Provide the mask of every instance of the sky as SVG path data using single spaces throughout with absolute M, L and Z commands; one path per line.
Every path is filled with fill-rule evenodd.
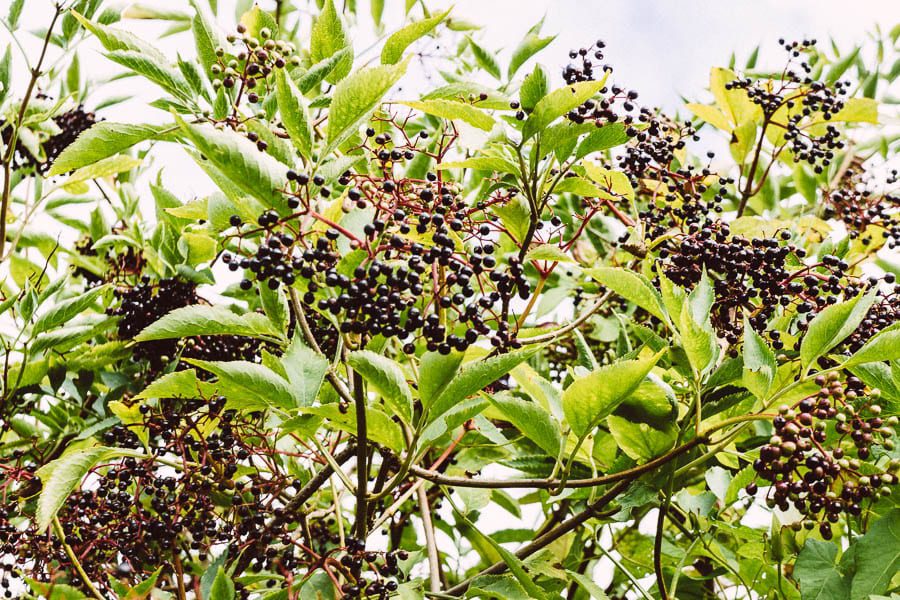
M 843 0 L 558 0 L 426 0 L 433 11 L 452 6 L 452 17 L 484 26 L 472 35 L 485 47 L 499 50 L 499 61 L 504 65 L 526 31 L 543 17 L 542 35 L 557 35 L 555 41 L 538 56 L 562 85 L 559 71 L 568 61 L 568 50 L 593 44 L 598 38 L 606 41 L 605 61 L 616 67 L 611 81 L 640 92 L 642 104 L 674 110 L 682 97 L 704 100 L 710 66 L 727 64 L 733 51 L 742 63 L 757 45 L 761 45 L 760 64 L 784 64 L 775 40 L 811 37 L 824 41 L 833 36 L 841 49 L 848 49 L 879 27 L 886 32 L 900 22 L 900 2 L 887 0 L 858 0 L 850 4 Z M 181 152 L 154 152 L 155 167 L 164 169 L 165 184 L 185 200 L 212 192 L 209 182 Z M 108 87 L 108 95 L 133 94 L 135 99 L 104 111 L 101 116 L 112 121 L 135 122 L 147 118 L 143 106 L 160 95 L 154 86 L 131 77 Z M 170 55 L 191 56 L 195 50 L 189 33 L 160 37 L 166 26 L 158 22 L 126 20 L 116 25 L 127 28 Z M 117 73 L 120 68 L 104 58 L 93 39 L 77 49 L 84 74 L 97 81 Z M 52 0 L 27 0 L 19 28 L 30 32 L 45 27 L 52 10 Z M 402 23 L 404 0 L 386 0 L 385 19 L 389 31 Z M 219 21 L 225 30 L 233 29 L 236 0 L 219 0 Z M 191 11 L 188 0 L 145 0 L 145 5 Z M 353 41 L 357 53 L 378 39 L 374 32 L 363 27 Z M 20 36 L 27 51 L 33 55 L 40 45 L 37 37 Z M 362 23 L 368 22 L 368 0 L 357 0 Z M 20 87 L 26 69 L 17 59 L 13 72 Z M 263 9 L 274 7 L 274 0 L 258 0 Z M 294 1 L 307 14 L 310 0 Z M 0 0 L 0 13 L 5 13 L 11 0 Z M 8 41 L 8 34 L 0 29 L 0 48 Z M 105 6 L 130 6 L 131 2 L 105 2 Z M 158 121 L 169 118 L 159 110 L 153 118 Z

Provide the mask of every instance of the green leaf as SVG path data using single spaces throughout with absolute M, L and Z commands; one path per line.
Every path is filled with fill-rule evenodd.
M 267 11 L 261 9 L 258 5 L 254 5 L 253 8 L 245 12 L 240 18 L 240 23 L 246 27 L 246 34 L 257 39 L 262 43 L 264 38 L 261 33 L 263 29 L 268 29 L 271 39 L 276 36 L 278 29 L 278 25 L 274 17 Z
M 605 77 L 598 81 L 579 82 L 553 91 L 538 102 L 525 124 L 523 132 L 523 139 L 528 139 L 544 129 L 554 121 L 582 104 L 596 94 L 605 84 Z
M 159 61 L 136 50 L 118 50 L 109 52 L 106 56 L 111 60 L 133 71 L 159 86 L 166 91 L 180 99 L 193 103 L 192 98 L 193 94 L 190 85 L 178 69 L 172 66 L 166 61 Z
M 889 590 L 891 583 L 900 569 L 900 508 L 893 508 L 869 526 L 868 530 L 863 536 L 856 539 L 840 561 L 840 568 L 845 573 L 850 573 L 852 568 L 852 579 L 849 600 L 865 600 L 876 594 L 882 594 Z
M 584 271 L 598 282 L 618 295 L 635 304 L 666 323 L 668 319 L 661 295 L 647 278 L 639 273 L 620 268 L 604 267 L 599 267 Z
M 198 380 L 195 369 L 187 369 L 166 374 L 155 380 L 134 397 L 135 400 L 140 399 L 182 398 L 189 399 L 201 397 L 204 385 L 210 385 Z
M 310 36 L 310 55 L 315 62 L 320 62 L 351 46 L 349 35 L 344 28 L 341 18 L 335 8 L 333 0 L 325 0 L 322 10 L 313 25 Z M 331 83 L 336 83 L 348 75 L 352 67 L 353 60 L 352 52 L 345 55 L 325 78 Z
M 878 124 L 878 102 L 871 98 L 849 98 L 845 103 L 843 108 L 832 116 L 832 121 L 851 122 L 858 122 L 874 124 Z
M 710 314 L 711 307 L 714 300 L 714 292 L 708 276 L 704 270 L 701 280 L 687 298 L 683 305 L 679 319 L 679 330 L 683 348 L 693 369 L 699 374 L 704 374 L 714 365 L 717 358 L 719 349 L 715 331 L 711 325 Z
M 567 421 L 577 436 L 585 436 L 603 419 L 609 415 L 629 396 L 636 390 L 665 351 L 640 359 L 618 361 L 595 370 L 583 377 L 577 379 L 563 392 L 562 405 Z
M 519 173 L 519 169 L 511 162 L 503 158 L 495 157 L 482 156 L 467 159 L 462 161 L 441 163 L 435 167 L 439 170 L 452 169 L 457 168 L 490 171 L 495 172 L 515 174 Z
M 540 64 L 536 64 L 532 73 L 527 76 L 523 82 L 519 92 L 521 105 L 524 110 L 531 111 L 536 105 L 549 91 L 549 84 L 547 74 Z
M 219 378 L 218 391 L 227 397 L 226 407 L 238 409 L 256 410 L 273 407 L 289 410 L 298 407 L 289 382 L 266 366 L 245 361 L 208 361 L 193 359 L 184 359 L 190 363 L 214 374 Z
M 559 454 L 562 438 L 559 426 L 547 411 L 542 408 L 537 402 L 529 401 L 516 397 L 510 394 L 497 394 L 491 397 L 491 402 L 501 413 L 503 418 L 507 420 L 526 436 L 533 441 L 550 456 L 556 458 Z
M 83 593 L 76 588 L 70 585 L 55 582 L 51 583 L 40 582 L 30 578 L 26 578 L 27 585 L 43 600 L 83 600 L 87 598 Z
M 539 52 L 556 39 L 556 35 L 541 38 L 533 32 L 529 32 L 516 48 L 513 52 L 507 72 L 507 78 L 511 80 L 520 67 L 533 56 Z
M 459 119 L 473 126 L 486 131 L 490 131 L 495 123 L 493 118 L 475 106 L 466 103 L 441 99 L 399 102 L 398 103 L 434 116 L 449 120 Z
M 381 62 L 386 65 L 398 63 L 403 55 L 403 53 L 409 45 L 428 34 L 444 20 L 450 12 L 450 8 L 442 13 L 416 22 L 406 26 L 392 34 L 386 41 L 381 54 Z
M 370 405 L 368 405 L 366 414 L 368 437 L 375 442 L 386 446 L 396 452 L 401 452 L 405 446 L 405 441 L 401 426 L 392 420 L 392 416 Z M 341 411 L 338 403 L 331 403 L 326 405 L 301 408 L 299 412 L 327 418 L 333 426 L 354 436 L 357 434 L 357 427 L 355 410 Z
M 463 353 L 455 352 L 445 355 L 438 352 L 426 352 L 421 358 L 419 368 L 418 391 L 424 405 L 429 406 L 434 402 L 457 373 L 464 357 Z
M 291 78 L 286 74 L 285 69 L 277 69 L 275 73 L 276 81 L 276 97 L 282 122 L 294 145 L 304 158 L 310 159 L 312 155 L 313 133 L 307 105 L 304 97 Z
M 215 18 L 210 12 L 206 2 L 199 0 L 191 0 L 191 4 L 195 8 L 196 14 L 193 18 L 191 23 L 198 59 L 207 75 L 212 76 L 211 70 L 212 65 L 217 63 L 217 57 L 215 52 L 218 47 L 225 47 L 226 42 L 215 22 Z
M 168 65 L 166 57 L 156 48 L 135 35 L 122 29 L 111 27 L 98 23 L 94 23 L 80 14 L 75 10 L 70 10 L 69 14 L 73 15 L 84 27 L 94 35 L 105 49 L 110 52 L 121 51 L 131 51 L 143 56 L 148 60 L 161 65 Z
M 560 248 L 554 244 L 542 244 L 534 247 L 526 254 L 525 261 L 532 261 L 569 262 L 574 262 L 574 260 Z
M 748 319 L 745 315 L 744 322 L 743 365 L 742 383 L 745 387 L 758 398 L 762 399 L 766 398 L 775 376 L 777 369 L 774 352 L 770 349 L 762 338 L 756 332 L 750 324 Z
M 623 452 L 631 458 L 640 462 L 646 462 L 665 453 L 673 447 L 676 441 L 678 433 L 677 427 L 671 422 L 659 428 L 647 423 L 639 423 L 611 414 L 607 419 L 607 424 L 612 435 Z
M 329 367 L 328 361 L 325 356 L 306 346 L 299 335 L 295 336 L 281 358 L 281 362 L 291 386 L 291 391 L 298 406 L 311 406 L 315 401 Z
M 847 368 L 866 363 L 888 361 L 900 359 L 900 324 L 895 324 L 879 332 L 871 338 L 842 365 Z
M 362 376 L 368 383 L 383 399 L 389 408 L 409 425 L 412 420 L 413 404 L 412 393 L 401 368 L 397 363 L 389 358 L 367 350 L 360 350 L 349 353 L 347 361 L 350 367 Z
M 556 193 L 572 193 L 584 197 L 606 197 L 605 192 L 592 182 L 582 177 L 566 177 L 552 190 Z
M 575 152 L 576 158 L 582 158 L 594 152 L 599 152 L 624 144 L 630 139 L 626 132 L 626 127 L 621 123 L 611 123 L 597 129 L 588 134 L 579 144 Z
M 10 6 L 7 18 L 7 23 L 11 30 L 15 30 L 24 5 L 24 0 L 13 0 L 10 5 Z
M 407 65 L 407 60 L 395 65 L 379 66 L 362 69 L 341 82 L 337 85 L 331 102 L 327 128 L 327 147 L 322 155 L 327 155 L 340 144 L 356 132 L 361 125 L 378 106 L 386 93 L 404 75 Z
M 491 75 L 496 79 L 501 80 L 501 73 L 499 65 L 491 52 L 479 45 L 470 38 L 467 37 L 468 44 L 472 50 L 477 64 L 486 72 Z
M 730 480 L 726 493 L 724 501 L 726 508 L 737 500 L 740 491 L 756 479 L 756 472 L 751 463 L 742 469 Z
M 135 452 L 121 449 L 100 446 L 92 448 L 74 450 L 46 464 L 36 471 L 36 475 L 42 483 L 41 493 L 38 499 L 35 518 L 39 532 L 45 531 L 71 492 L 77 487 L 92 468 L 99 463 L 113 457 L 140 454 Z
M 243 136 L 231 130 L 218 130 L 210 126 L 189 124 L 177 119 L 182 130 L 203 156 L 215 167 L 229 178 L 239 190 L 263 203 L 266 207 L 287 210 L 286 200 L 280 190 L 286 186 L 287 167 L 266 153 L 259 152 L 255 145 Z
M 64 301 L 54 306 L 40 316 L 38 318 L 33 327 L 33 334 L 43 332 L 68 322 L 93 305 L 96 300 L 105 290 L 105 286 L 99 286 L 88 291 L 76 297 Z
M 74 171 L 61 185 L 62 188 L 73 193 L 82 193 L 86 190 L 81 190 L 81 185 L 90 180 L 108 177 L 135 168 L 141 164 L 141 160 L 120 154 L 103 159 L 97 162 L 80 168 Z
M 841 342 L 857 328 L 874 302 L 877 290 L 873 288 L 867 293 L 861 293 L 852 299 L 829 306 L 820 312 L 810 323 L 806 333 L 802 340 L 800 350 L 801 361 L 804 368 L 808 368 L 819 358 L 824 355 Z
M 11 83 L 11 72 L 12 44 L 8 44 L 2 58 L 0 58 L 0 107 L 2 107 L 3 103 L 8 96 Z
M 592 180 L 599 184 L 605 192 L 598 197 L 612 200 L 623 199 L 634 200 L 634 191 L 630 181 L 624 173 L 600 167 L 592 163 L 587 162 L 583 164 L 585 171 Z
M 432 419 L 442 414 L 448 410 L 455 404 L 482 390 L 539 351 L 543 346 L 519 350 L 476 360 L 463 364 L 432 404 L 426 404 L 425 409 L 429 411 Z
M 684 106 L 702 120 L 712 125 L 720 130 L 728 132 L 732 130 L 732 126 L 728 118 L 718 107 L 709 105 L 694 103 L 689 103 Z
M 838 549 L 837 545 L 829 542 L 824 542 L 808 537 L 805 544 L 798 556 L 794 568 L 794 577 L 799 583 L 802 600 L 836 600 L 849 598 L 850 589 L 847 581 L 845 581 L 835 565 Z
M 209 600 L 234 600 L 235 596 L 235 587 L 233 582 L 226 572 L 223 566 L 219 566 L 217 573 L 210 589 Z
M 164 339 L 179 338 L 201 335 L 239 335 L 261 337 L 279 337 L 282 333 L 275 329 L 269 319 L 258 313 L 237 314 L 222 306 L 193 305 L 173 310 L 145 328 L 134 338 L 138 342 Z
M 258 288 L 260 297 L 260 301 L 264 312 L 271 322 L 274 328 L 279 331 L 287 331 L 289 324 L 289 308 L 285 294 L 281 287 L 274 290 L 263 282 L 259 282 Z
M 589 594 L 590 598 L 597 600 L 609 600 L 608 596 L 598 584 L 594 582 L 592 578 L 587 575 L 571 570 L 567 570 L 566 572 L 583 590 Z

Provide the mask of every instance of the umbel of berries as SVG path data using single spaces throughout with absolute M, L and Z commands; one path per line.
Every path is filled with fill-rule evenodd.
M 876 446 L 888 451 L 894 448 L 893 438 L 898 420 L 895 416 L 883 420 L 881 406 L 877 403 L 880 393 L 876 390 L 868 390 L 860 380 L 851 376 L 843 380 L 837 372 L 817 376 L 815 382 L 821 388 L 818 392 L 791 405 L 782 405 L 772 423 L 774 432 L 768 443 L 760 448 L 759 457 L 753 464 L 759 480 L 745 487 L 748 494 L 756 494 L 761 483 L 770 486 L 766 494 L 767 505 L 785 511 L 792 507 L 803 515 L 803 527 L 812 528 L 818 523 L 819 532 L 825 540 L 833 537 L 832 524 L 837 523 L 845 513 L 853 517 L 861 515 L 865 504 L 879 497 L 890 495 L 898 480 L 900 461 L 875 457 L 873 450 Z

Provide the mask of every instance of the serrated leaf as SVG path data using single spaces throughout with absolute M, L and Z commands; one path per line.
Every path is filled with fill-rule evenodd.
M 503 173 L 517 174 L 519 170 L 514 164 L 507 160 L 499 157 L 493 157 L 483 156 L 481 157 L 474 157 L 461 161 L 441 163 L 435 167 L 439 170 L 452 169 L 456 168 L 465 169 L 492 171 Z
M 387 405 L 391 409 L 409 425 L 412 420 L 413 404 L 412 393 L 401 368 L 398 364 L 389 358 L 367 350 L 360 350 L 349 353 L 347 360 L 348 364 L 380 395 Z
M 193 305 L 173 310 L 148 326 L 135 337 L 136 342 L 187 337 L 202 335 L 237 335 L 261 337 L 279 337 L 282 333 L 275 329 L 270 320 L 261 314 L 253 313 L 237 314 L 222 306 Z
M 607 267 L 598 267 L 584 271 L 599 283 L 615 293 L 650 313 L 664 322 L 668 321 L 665 307 L 660 294 L 648 279 L 639 273 L 619 268 Z
M 276 97 L 282 122 L 294 145 L 305 158 L 310 159 L 312 154 L 313 136 L 311 123 L 305 99 L 293 81 L 286 73 L 284 69 L 279 69 L 275 71 L 276 83 Z
M 443 414 L 455 404 L 482 390 L 539 351 L 541 346 L 520 350 L 476 360 L 463 364 L 437 397 L 430 405 L 425 406 L 426 411 L 430 412 L 431 419 Z
M 629 396 L 635 391 L 665 351 L 639 359 L 618 361 L 601 367 L 584 376 L 577 379 L 562 393 L 562 404 L 566 418 L 576 435 L 585 436 L 603 419 L 609 415 Z
M 801 361 L 804 368 L 808 368 L 820 357 L 824 355 L 842 341 L 855 330 L 862 321 L 875 300 L 877 290 L 873 289 L 866 293 L 861 293 L 852 299 L 829 306 L 824 309 L 810 322 L 806 333 L 801 342 L 800 353 Z
M 900 325 L 894 324 L 876 334 L 871 338 L 842 365 L 847 368 L 867 363 L 889 361 L 900 359 Z
M 743 361 L 743 374 L 742 381 L 745 387 L 758 398 L 762 399 L 766 398 L 775 376 L 777 369 L 774 352 L 770 349 L 762 338 L 753 328 L 750 324 L 749 320 L 745 315 L 744 322 Z
M 526 255 L 525 260 L 530 261 L 571 262 L 575 262 L 564 250 L 553 244 L 542 244 L 532 248 Z
M 626 131 L 625 125 L 618 123 L 611 123 L 599 128 L 587 134 L 583 140 L 578 144 L 575 154 L 576 158 L 582 158 L 594 152 L 599 152 L 624 144 L 630 139 Z
M 328 155 L 331 151 L 356 132 L 361 125 L 378 106 L 386 93 L 404 75 L 407 65 L 407 60 L 395 65 L 379 66 L 363 69 L 343 80 L 337 85 L 331 102 L 327 127 L 327 137 L 328 143 L 323 155 Z
M 201 154 L 232 182 L 243 193 L 257 199 L 267 207 L 282 210 L 287 210 L 286 200 L 280 191 L 286 184 L 287 167 L 269 155 L 258 151 L 254 144 L 238 133 L 228 130 L 217 130 L 209 126 L 189 124 L 177 118 L 179 126 Z
M 46 530 L 69 495 L 81 482 L 90 470 L 100 462 L 113 457 L 140 454 L 127 450 L 100 446 L 72 451 L 46 464 L 36 471 L 35 475 L 41 480 L 42 488 L 38 500 L 35 518 L 38 530 L 42 532 Z
M 33 335 L 42 332 L 66 323 L 93 305 L 97 298 L 106 290 L 105 286 L 99 286 L 88 291 L 76 297 L 64 301 L 54 306 L 39 316 L 33 327 Z
M 512 424 L 527 437 L 533 441 L 550 456 L 557 457 L 562 443 L 560 428 L 548 412 L 535 402 L 524 400 L 508 394 L 497 394 L 492 397 L 490 401 L 502 414 L 504 419 L 508 420 Z
M 453 352 L 446 355 L 436 352 L 427 352 L 421 357 L 419 369 L 418 391 L 424 405 L 431 405 L 457 373 L 464 357 L 463 353 Z
M 193 359 L 184 359 L 189 363 L 216 375 L 219 379 L 218 389 L 227 399 L 226 407 L 231 408 L 253 410 L 269 407 L 291 410 L 297 407 L 297 403 L 288 381 L 266 366 L 246 361 L 208 361 Z
M 634 190 L 629 179 L 624 173 L 600 167 L 590 162 L 585 162 L 583 166 L 588 176 L 601 187 L 605 191 L 598 197 L 613 200 L 623 199 L 634 200 Z
M 835 566 L 838 548 L 835 544 L 808 538 L 803 548 L 799 554 L 794 569 L 794 575 L 800 586 L 801 600 L 835 600 L 849 598 L 849 586 Z
M 502 79 L 500 68 L 493 54 L 475 42 L 471 38 L 467 38 L 470 49 L 471 48 L 477 64 L 486 72 L 498 80 Z
M 442 13 L 413 23 L 402 28 L 388 37 L 382 50 L 381 57 L 381 62 L 386 65 L 398 63 L 403 55 L 403 53 L 409 45 L 428 34 L 444 20 L 450 12 L 450 8 Z
M 536 64 L 533 71 L 524 80 L 520 89 L 520 99 L 521 105 L 524 110 L 531 111 L 535 106 L 549 91 L 549 84 L 547 74 L 540 64 Z
M 540 37 L 533 32 L 529 32 L 516 48 L 513 52 L 507 72 L 507 78 L 511 80 L 520 67 L 529 59 L 555 40 L 557 36 Z
M 315 62 L 319 62 L 331 57 L 351 46 L 349 35 L 346 31 L 340 16 L 335 8 L 333 0 L 325 0 L 323 7 L 313 25 L 310 36 L 310 55 Z M 336 83 L 348 75 L 352 67 L 352 49 L 350 54 L 344 54 L 338 63 L 329 73 L 325 79 L 331 83 Z
M 664 453 L 672 448 L 676 441 L 678 433 L 677 427 L 672 422 L 658 428 L 648 423 L 639 423 L 611 414 L 607 419 L 607 424 L 611 433 L 617 444 L 627 456 L 639 462 L 646 462 Z
M 141 160 L 120 154 L 121 155 L 111 156 L 89 165 L 80 168 L 76 170 L 59 186 L 72 193 L 83 193 L 80 188 L 83 183 L 95 179 L 99 179 L 111 176 L 137 167 L 141 165 Z
M 449 120 L 459 119 L 473 126 L 486 131 L 490 131 L 495 123 L 494 119 L 477 107 L 466 103 L 441 99 L 432 99 L 434 100 L 412 101 L 398 102 L 398 103 L 434 116 Z
M 575 83 L 552 91 L 538 102 L 525 124 L 523 132 L 523 139 L 528 139 L 550 125 L 553 121 L 579 106 L 596 94 L 605 84 L 605 77 L 600 80 Z
M 313 404 L 317 396 L 329 367 L 328 361 L 324 355 L 316 352 L 304 344 L 299 336 L 295 335 L 294 339 L 281 357 L 281 363 L 291 385 L 291 389 L 298 406 L 308 406 Z

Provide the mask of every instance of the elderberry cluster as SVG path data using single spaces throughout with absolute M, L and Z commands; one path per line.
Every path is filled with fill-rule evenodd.
M 351 600 L 357 598 L 376 598 L 380 600 L 387 600 L 399 587 L 396 579 L 403 577 L 398 562 L 408 559 L 408 553 L 403 550 L 384 552 L 366 551 L 364 542 L 355 538 L 348 538 L 346 552 L 340 559 L 340 564 L 348 570 L 352 577 L 352 581 L 341 585 L 342 600 Z M 372 577 L 367 577 L 364 573 L 368 568 L 371 572 Z
M 742 330 L 742 315 L 745 309 L 750 312 L 750 324 L 759 332 L 765 331 L 769 320 L 779 307 L 794 306 L 801 317 L 798 326 L 801 330 L 822 307 L 838 302 L 841 293 L 851 293 L 855 288 L 846 287 L 845 272 L 850 266 L 833 256 L 826 256 L 818 263 L 801 268 L 793 268 L 789 256 L 801 261 L 807 255 L 805 250 L 790 243 L 791 233 L 783 230 L 778 237 L 748 239 L 731 233 L 729 225 L 723 222 L 716 222 L 691 233 L 668 240 L 660 246 L 658 269 L 679 286 L 691 288 L 699 282 L 705 270 L 712 277 L 716 298 L 712 311 L 713 324 L 731 344 L 738 343 Z M 770 335 L 775 349 L 783 347 L 779 334 L 773 330 Z
M 136 286 L 125 288 L 118 288 L 115 293 L 120 301 L 118 307 L 107 309 L 110 315 L 120 317 L 117 327 L 120 338 L 132 339 L 144 329 L 173 310 L 200 303 L 201 299 L 196 293 L 196 284 L 175 278 L 162 279 L 154 283 L 145 275 Z M 243 336 L 195 336 L 171 340 L 142 341 L 136 344 L 132 353 L 135 360 L 147 359 L 153 371 L 158 371 L 177 356 L 207 360 L 258 360 L 261 344 L 254 338 Z
M 784 140 L 789 144 L 795 162 L 808 162 L 818 174 L 831 164 L 836 151 L 845 147 L 837 128 L 830 124 L 821 125 L 822 133 L 817 133 L 810 125 L 829 121 L 845 107 L 845 98 L 850 90 L 849 82 L 838 81 L 831 84 L 811 78 L 812 66 L 804 57 L 795 65 L 795 59 L 813 54 L 816 40 L 786 42 L 782 39 L 778 41 L 790 56 L 780 81 L 747 77 L 737 79 L 725 85 L 726 90 L 743 90 L 749 100 L 759 107 L 767 121 L 778 118 L 777 126 L 784 128 Z M 778 117 L 779 110 L 784 113 L 784 117 Z
M 258 38 L 251 35 L 244 24 L 238 24 L 237 33 L 228 35 L 226 39 L 228 43 L 237 46 L 227 48 L 220 46 L 215 49 L 216 61 L 210 68 L 213 77 L 212 84 L 215 90 L 223 89 L 228 93 L 234 91 L 232 103 L 235 112 L 226 116 L 219 123 L 245 133 L 248 139 L 255 143 L 260 151 L 265 151 L 268 147 L 268 143 L 259 137 L 258 133 L 251 130 L 238 118 L 237 112 L 242 99 L 252 105 L 261 105 L 272 89 L 272 83 L 268 78 L 275 69 L 281 69 L 288 65 L 296 66 L 301 63 L 293 43 L 273 39 L 274 32 L 267 28 L 260 29 Z
M 19 135 L 12 163 L 14 169 L 32 168 L 38 173 L 43 174 L 47 172 L 56 158 L 66 148 L 83 132 L 95 124 L 97 120 L 95 113 L 85 111 L 83 106 L 79 105 L 75 108 L 60 114 L 52 119 L 58 131 L 42 140 L 40 146 L 41 150 L 40 155 L 36 156 L 26 147 Z M 0 135 L 5 146 L 11 141 L 13 130 L 12 124 L 0 122 Z
M 894 460 L 886 468 L 878 468 L 870 460 L 873 446 L 878 445 L 887 450 L 892 449 L 896 417 L 882 418 L 875 390 L 866 393 L 865 385 L 855 377 L 848 377 L 843 382 L 836 372 L 816 377 L 816 384 L 822 386 L 818 393 L 798 401 L 794 406 L 782 405 L 773 421 L 774 434 L 766 445 L 761 447 L 759 457 L 753 465 L 758 477 L 772 486 L 766 496 L 768 505 L 785 511 L 792 506 L 804 516 L 803 526 L 812 529 L 818 521 L 820 534 L 826 539 L 832 538 L 831 524 L 838 522 L 843 513 L 858 517 L 862 511 L 862 504 L 875 498 L 891 494 L 891 488 L 900 481 L 897 475 L 900 461 Z M 759 488 L 756 482 L 745 487 L 748 494 L 754 495 Z
M 900 242 L 900 196 L 876 193 L 870 182 L 870 177 L 860 168 L 850 168 L 841 181 L 842 186 L 824 195 L 825 209 L 822 216 L 826 219 L 837 218 L 846 225 L 849 237 L 857 239 L 865 246 L 872 245 L 874 250 L 885 244 L 893 250 Z M 893 170 L 888 181 L 889 184 L 896 180 L 897 171 Z

